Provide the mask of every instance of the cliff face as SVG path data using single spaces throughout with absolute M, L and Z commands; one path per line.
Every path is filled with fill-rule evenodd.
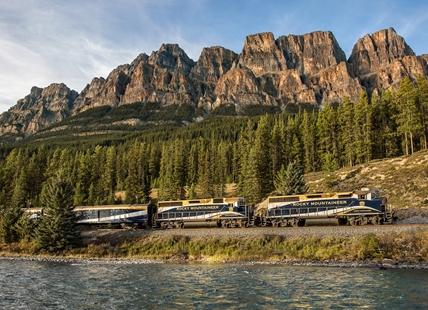
M 427 76 L 427 63 L 425 57 L 417 57 L 411 48 L 408 46 L 403 38 L 397 34 L 393 28 L 379 31 L 371 35 L 366 35 L 355 44 L 348 62 L 350 65 L 350 72 L 353 77 L 359 77 L 361 84 L 366 90 L 370 94 L 374 92 L 380 93 L 382 88 L 397 87 L 403 77 L 408 76 L 414 80 L 419 75 Z
M 29 134 L 33 133 L 52 124 L 59 122 L 69 116 L 74 102 L 78 95 L 76 91 L 69 89 L 66 85 L 62 84 L 52 84 L 44 89 L 35 87 L 32 88 L 30 94 L 18 101 L 16 105 L 0 116 L 0 136 L 8 133 L 17 134 L 25 133 Z
M 428 77 L 428 55 L 417 56 L 401 37 L 393 29 L 389 28 L 363 37 L 356 43 L 348 60 L 331 32 L 318 31 L 302 35 L 281 36 L 275 39 L 272 33 L 268 32 L 247 36 L 240 54 L 218 46 L 203 49 L 196 63 L 176 44 L 164 44 L 150 55 L 141 54 L 130 64 L 121 65 L 112 71 L 107 78 L 95 78 L 84 88 L 80 94 L 67 88 L 64 84 L 53 84 L 44 89 L 33 87 L 29 95 L 22 99 L 11 109 L 0 116 L 0 135 L 11 134 L 30 134 L 70 116 L 94 107 L 107 105 L 115 107 L 136 102 L 156 102 L 164 105 L 188 103 L 194 107 L 202 108 L 206 113 L 223 104 L 234 104 L 238 111 L 246 105 L 266 105 L 277 106 L 283 109 L 290 103 L 308 103 L 321 105 L 324 101 L 333 102 L 341 102 L 345 96 L 357 101 L 363 89 L 369 93 L 378 92 L 383 88 L 397 87 L 403 77 L 408 76 L 415 80 L 419 74 Z

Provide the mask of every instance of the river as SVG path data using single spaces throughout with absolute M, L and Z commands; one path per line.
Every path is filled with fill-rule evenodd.
M 428 309 L 428 270 L 396 269 L 318 267 L 308 267 L 277 265 L 194 264 L 81 264 L 0 260 L 0 309 L 352 309 Z

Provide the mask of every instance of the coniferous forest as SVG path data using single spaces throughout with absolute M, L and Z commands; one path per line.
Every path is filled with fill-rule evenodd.
M 157 199 L 162 200 L 224 196 L 225 184 L 236 184 L 235 195 L 244 196 L 247 203 L 258 203 L 272 193 L 282 194 L 279 181 L 291 163 L 306 173 L 318 171 L 334 171 L 342 167 L 357 165 L 375 159 L 389 158 L 409 154 L 427 148 L 428 122 L 428 86 L 425 78 L 421 77 L 414 82 L 405 77 L 396 91 L 386 90 L 379 95 L 362 93 L 358 102 L 353 102 L 346 98 L 340 103 L 326 103 L 319 109 L 300 109 L 295 113 L 267 114 L 256 117 L 211 117 L 201 122 L 167 131 L 155 131 L 149 134 L 133 135 L 129 139 L 59 145 L 44 143 L 3 147 L 0 151 L 0 202 L 2 217 L 0 230 L 4 231 L 19 221 L 19 209 L 41 206 L 45 192 L 49 190 L 51 180 L 60 173 L 63 181 L 70 185 L 69 194 L 73 205 L 87 205 L 149 202 L 153 188 L 157 190 Z M 27 221 L 21 219 L 21 226 L 30 225 Z M 25 228 L 20 236 L 25 238 Z M 18 227 L 15 234 L 20 234 Z

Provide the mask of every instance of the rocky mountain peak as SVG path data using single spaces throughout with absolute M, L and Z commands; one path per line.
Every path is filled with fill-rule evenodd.
M 232 51 L 228 49 L 218 46 L 213 47 L 203 48 L 200 56 L 196 64 L 192 69 L 190 76 L 195 79 L 204 81 L 210 83 L 216 83 L 220 77 L 227 73 L 231 68 L 233 64 L 239 56 Z
M 11 108 L 8 112 L 1 115 L 0 120 L 0 135 L 7 133 L 13 133 L 17 134 L 22 133 L 29 134 L 34 133 L 43 128 L 51 124 L 56 123 L 70 116 L 74 101 L 78 96 L 77 92 L 68 88 L 64 83 L 54 83 L 43 89 L 36 87 L 32 87 L 30 95 L 18 101 L 17 105 Z
M 245 67 L 250 69 L 257 76 L 270 72 L 278 72 L 286 69 L 286 64 L 284 56 L 276 44 L 273 34 L 270 32 L 256 34 L 247 36 L 241 53 L 238 60 L 238 67 Z
M 162 106 L 188 104 L 194 108 L 198 107 L 208 113 L 220 105 L 232 104 L 238 112 L 248 105 L 265 105 L 284 110 L 290 104 L 308 103 L 320 106 L 324 102 L 339 102 L 346 97 L 357 101 L 363 89 L 370 95 L 383 89 L 397 87 L 403 77 L 408 76 L 414 80 L 420 75 L 428 77 L 428 55 L 416 56 L 404 39 L 397 34 L 392 27 L 363 37 L 355 44 L 352 54 L 347 61 L 344 53 L 331 31 L 317 31 L 301 35 L 280 36 L 276 40 L 271 32 L 266 32 L 247 36 L 242 51 L 239 55 L 223 47 L 218 46 L 208 47 L 203 49 L 197 62 L 192 61 L 178 44 L 164 44 L 149 56 L 143 53 L 139 55 L 129 64 L 120 65 L 109 74 L 107 78 L 95 78 L 82 91 L 79 95 L 63 84 L 52 84 L 45 88 L 32 87 L 29 95 L 18 101 L 16 105 L 0 116 L 0 136 L 7 134 L 25 135 L 33 133 L 65 118 L 95 107 L 108 105 L 112 107 L 139 102 L 155 102 Z
M 153 52 L 148 59 L 148 63 L 159 66 L 160 68 L 164 68 L 171 72 L 178 70 L 188 75 L 194 66 L 195 62 L 187 56 L 187 54 L 180 48 L 178 44 L 162 44 L 159 50 Z
M 280 36 L 276 41 L 286 60 L 287 68 L 291 69 L 295 69 L 299 71 L 301 75 L 313 75 L 332 66 L 336 65 L 343 61 L 346 61 L 346 55 L 340 47 L 333 34 L 329 31 L 317 31 L 302 35 L 296 35 Z
M 348 61 L 352 66 L 354 76 L 364 75 L 388 66 L 392 64 L 395 59 L 401 59 L 407 56 L 415 56 L 415 54 L 402 37 L 398 35 L 392 27 L 387 29 L 381 30 L 371 35 L 367 34 L 362 38 L 358 40 L 353 49 Z

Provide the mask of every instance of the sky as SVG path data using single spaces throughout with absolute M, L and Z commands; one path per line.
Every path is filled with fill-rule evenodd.
M 392 27 L 402 36 L 417 55 L 428 54 L 428 0 L 422 0 L 323 0 L 168 0 L 24 0 L 12 1 L 2 0 L 0 4 L 0 113 L 6 111 L 29 93 L 33 86 L 45 88 L 52 83 L 63 83 L 80 93 L 94 77 L 107 77 L 110 72 L 119 65 L 132 62 L 140 53 L 150 54 L 158 50 L 163 43 L 177 43 L 196 62 L 204 46 L 222 46 L 240 54 L 247 35 L 271 31 L 275 38 L 288 34 L 301 35 L 315 31 L 331 31 L 348 58 L 356 41 L 367 34 Z

